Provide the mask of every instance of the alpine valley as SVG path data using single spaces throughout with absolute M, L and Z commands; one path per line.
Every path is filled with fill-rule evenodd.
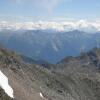
M 68 26 L 62 24 L 63 29 L 62 27 L 59 31 L 59 24 L 55 23 L 49 23 L 48 28 L 43 26 L 46 25 L 41 23 L 36 24 L 39 28 L 33 28 L 34 24 L 32 22 L 32 29 L 29 29 L 30 23 L 23 27 L 25 28 L 21 27 L 24 25 L 15 24 L 11 26 L 10 24 L 5 23 L 1 23 L 0 38 L 0 100 L 100 100 L 100 38 L 99 25 L 98 27 L 93 24 L 87 24 L 87 23 L 83 21 L 75 23 L 71 24 L 71 27 L 67 22 Z M 54 25 L 56 26 L 52 28 L 53 24 Z M 67 26 L 68 29 L 66 29 Z

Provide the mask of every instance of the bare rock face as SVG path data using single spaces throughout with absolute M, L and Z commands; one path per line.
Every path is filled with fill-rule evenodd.
M 100 65 L 99 66 L 100 59 L 100 49 L 95 48 L 89 52 L 85 53 L 83 53 L 78 57 L 71 57 L 63 59 L 62 61 L 55 65 L 47 65 L 46 69 L 44 65 L 42 65 L 26 63 L 22 60 L 21 56 L 20 56 L 15 53 L 5 49 L 0 49 L 0 70 L 8 77 L 9 83 L 13 89 L 14 91 L 14 100 L 100 100 L 100 69 L 99 71 Z M 0 96 L 0 99 L 3 100 L 11 100 L 9 99 L 2 99 L 2 96 L 0 91 L 1 98 Z

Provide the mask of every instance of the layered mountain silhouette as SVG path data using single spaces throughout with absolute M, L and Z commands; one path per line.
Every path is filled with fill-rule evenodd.
M 64 31 L 57 32 L 59 31 L 42 30 L 18 30 L 14 31 L 8 30 L 3 30 L 1 31 L 0 32 L 0 43 L 1 43 L 6 47 L 19 53 L 20 54 L 22 54 L 28 57 L 31 57 L 33 60 L 46 61 L 50 63 L 56 63 L 62 59 L 67 56 L 77 56 L 82 52 L 86 52 L 93 48 L 94 47 L 100 47 L 100 32 L 94 33 L 88 33 L 81 31 L 75 30 L 66 32 Z
M 100 55 L 100 50 L 99 48 L 95 48 L 86 53 L 81 53 L 80 56 L 74 57 L 69 57 L 65 58 L 56 64 L 52 65 L 52 64 L 45 65 L 48 67 L 46 67 L 37 63 L 33 64 L 28 62 L 23 61 L 23 57 L 19 55 L 12 51 L 2 48 L 0 48 L 0 70 L 8 77 L 9 83 L 13 89 L 14 93 L 14 100 L 100 100 Z M 6 95 L 5 94 L 0 88 L 0 100 L 2 97 L 2 95 Z M 4 100 L 11 100 L 9 99 L 1 99 Z

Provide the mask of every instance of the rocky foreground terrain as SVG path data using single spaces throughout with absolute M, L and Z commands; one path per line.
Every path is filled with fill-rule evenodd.
M 12 99 L 5 93 L 3 89 L 0 88 L 0 100 L 14 100 Z
M 64 59 L 58 63 L 54 65 L 48 64 L 41 64 L 43 65 L 35 64 L 31 64 L 27 62 L 23 61 L 23 58 L 15 53 L 15 52 L 10 51 L 3 48 L 1 48 L 0 51 L 0 70 L 8 77 L 9 83 L 13 89 L 14 93 L 14 99 L 12 100 L 100 100 L 100 55 L 100 49 L 96 48 L 86 53 L 81 53 L 80 56 L 76 57 L 68 57 Z M 10 100 L 3 90 L 0 87 L 0 100 Z M 4 96 L 6 95 L 7 97 Z
M 3 89 L 0 88 L 0 100 L 14 100 L 12 99 L 5 93 Z

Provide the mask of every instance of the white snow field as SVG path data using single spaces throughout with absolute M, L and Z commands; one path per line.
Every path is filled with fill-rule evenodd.
M 4 93 L 8 93 L 6 94 L 12 98 L 14 98 L 13 91 L 13 90 L 9 84 L 8 81 L 8 79 L 1 71 L 0 69 L 0 87 L 6 92 Z

